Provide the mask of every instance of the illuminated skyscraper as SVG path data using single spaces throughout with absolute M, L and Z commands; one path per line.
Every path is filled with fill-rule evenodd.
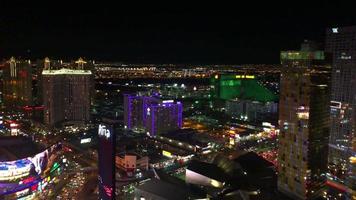
M 34 98 L 35 105 L 42 105 L 43 103 L 43 99 L 42 101 L 43 96 L 42 91 L 43 93 L 42 85 L 43 87 L 42 80 L 42 71 L 45 70 L 52 70 L 61 69 L 61 61 L 55 60 L 50 60 L 47 56 L 46 58 L 37 60 L 36 63 L 36 69 L 33 73 L 34 77 L 33 79 L 34 87 L 36 91 L 33 93 L 35 93 Z
M 160 103 L 156 105 L 152 105 L 147 107 L 146 109 L 146 113 L 147 119 L 145 125 L 146 123 L 146 133 L 151 136 L 154 136 L 174 130 L 180 129 L 182 126 L 182 110 L 183 108 L 181 102 L 174 102 L 173 100 L 169 100 L 167 101 L 163 101 Z
M 317 66 L 325 60 L 324 51 L 304 51 L 289 51 L 281 52 L 282 71 L 281 76 L 279 110 L 279 119 L 280 133 L 278 143 L 278 189 L 282 192 L 296 199 L 313 199 L 319 197 L 324 189 L 325 179 L 325 174 L 327 170 L 327 159 L 326 155 L 328 147 L 329 123 L 329 79 L 330 73 L 327 67 Z
M 43 70 L 42 75 L 44 109 L 44 122 L 50 126 L 54 126 L 59 123 L 68 121 L 75 122 L 85 122 L 90 120 L 90 107 L 92 84 L 92 74 L 90 70 L 80 69 L 73 69 L 63 68 L 55 70 L 49 69 Z
M 330 180 L 347 186 L 346 191 L 347 189 L 351 195 L 352 192 L 356 200 L 356 139 L 355 135 L 356 131 L 356 26 L 350 27 L 343 27 L 326 29 L 326 51 L 332 53 L 333 57 L 332 74 L 331 105 L 331 123 L 329 149 L 330 175 Z
M 158 104 L 160 100 L 158 97 L 154 96 L 144 96 L 125 94 L 124 97 L 124 120 L 125 128 L 135 130 L 143 130 L 145 129 L 146 119 L 147 118 L 145 110 L 147 109 L 149 105 L 154 104 Z
M 142 119 L 143 118 L 142 111 L 143 113 L 142 106 L 142 97 L 134 95 L 126 94 L 124 96 L 124 125 L 126 129 L 132 129 L 143 128 Z
M 31 62 L 28 60 L 16 60 L 13 56 L 9 61 L 7 61 L 3 70 L 3 95 L 4 105 L 8 111 L 21 110 L 25 106 L 31 106 L 33 102 L 32 93 L 32 73 Z
M 149 135 L 155 135 L 174 130 L 178 129 L 182 127 L 182 106 L 181 102 L 175 102 L 172 100 L 161 100 L 156 96 L 144 96 L 130 95 L 126 94 L 124 97 L 124 120 L 125 128 L 133 130 L 144 131 Z

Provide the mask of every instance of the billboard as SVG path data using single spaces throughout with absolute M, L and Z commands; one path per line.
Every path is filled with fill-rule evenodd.
M 91 142 L 91 138 L 83 138 L 82 140 L 81 138 L 80 144 L 86 144 Z
M 10 182 L 32 175 L 36 176 L 38 175 L 42 175 L 42 172 L 47 168 L 48 164 L 48 160 L 51 156 L 51 155 L 62 148 L 60 143 L 53 145 L 41 152 L 36 154 L 32 157 L 25 158 L 13 161 L 10 161 L 0 162 L 0 182 Z
M 60 165 L 56 162 L 52 165 L 50 160 L 54 160 L 57 156 L 56 152 L 62 149 L 61 142 L 53 145 L 41 152 L 34 155 L 34 156 L 21 159 L 13 161 L 0 162 L 0 199 L 4 196 L 17 194 L 15 195 L 19 198 L 23 196 L 26 198 L 38 191 L 42 190 L 51 179 L 50 175 L 51 176 L 59 172 Z M 50 173 L 47 173 L 48 170 L 51 170 Z
M 105 200 L 109 200 L 115 199 L 115 144 L 116 142 L 113 125 L 107 124 L 100 124 L 98 128 L 98 149 L 99 171 L 98 178 L 99 184 L 98 182 L 99 188 L 99 199 Z

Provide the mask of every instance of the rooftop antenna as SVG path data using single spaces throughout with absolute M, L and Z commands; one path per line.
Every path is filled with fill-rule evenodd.
M 84 68 L 84 64 L 88 63 L 85 61 L 80 57 L 77 61 L 74 62 L 77 64 L 78 64 L 78 69 L 79 69 L 83 70 Z
M 50 60 L 47 56 L 44 60 L 44 69 L 47 70 L 51 70 L 50 61 Z

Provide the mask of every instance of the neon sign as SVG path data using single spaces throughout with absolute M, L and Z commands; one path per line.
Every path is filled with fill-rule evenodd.
M 106 193 L 108 197 L 111 197 L 113 192 L 113 188 L 112 187 L 104 186 L 105 193 Z
M 109 128 L 108 130 L 105 125 L 99 125 L 98 133 L 100 137 L 101 136 L 104 137 L 108 139 L 112 136 L 111 135 Z
M 85 139 L 81 139 L 80 143 L 82 144 L 89 143 L 91 142 L 91 138 L 83 138 Z

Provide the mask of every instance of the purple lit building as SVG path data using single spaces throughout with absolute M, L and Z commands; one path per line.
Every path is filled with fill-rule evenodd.
M 144 112 L 148 107 L 150 105 L 155 105 L 159 103 L 160 101 L 161 100 L 154 96 L 142 96 L 127 94 L 125 94 L 124 97 L 124 124 L 126 129 L 139 130 L 144 130 L 145 128 L 146 116 L 146 112 Z
M 182 106 L 181 102 L 175 102 L 172 100 L 168 100 L 170 101 L 163 101 L 157 105 L 153 105 L 149 106 L 146 110 L 146 117 L 147 115 L 146 123 L 145 128 L 146 126 L 146 133 L 151 136 L 160 135 L 160 134 L 174 130 L 180 129 L 182 126 Z
M 142 112 L 142 108 L 141 108 L 140 104 L 142 104 L 139 96 L 127 94 L 125 94 L 124 97 L 124 125 L 125 129 L 132 129 L 137 127 L 141 127 L 143 126 L 141 122 L 142 122 L 142 118 L 140 114 L 138 113 Z
M 171 100 L 162 100 L 157 97 L 159 96 L 141 96 L 125 94 L 124 97 L 124 118 L 125 128 L 128 129 L 138 131 L 144 131 L 151 136 L 158 135 L 162 133 L 182 128 L 182 103 Z

